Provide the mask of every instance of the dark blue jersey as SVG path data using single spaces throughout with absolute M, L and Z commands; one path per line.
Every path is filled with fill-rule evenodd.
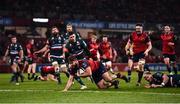
M 153 76 L 153 80 L 152 80 L 151 84 L 161 84 L 163 81 L 163 73 L 159 72 L 157 72 L 152 75 Z
M 23 50 L 21 45 L 18 43 L 13 43 L 15 44 L 11 43 L 8 47 L 10 58 L 14 58 L 19 57 L 19 53 L 22 49 Z
M 69 55 L 72 55 L 76 56 L 76 57 L 78 60 L 83 59 L 87 56 L 90 56 L 90 53 L 85 42 L 82 40 L 77 40 L 74 42 L 69 42 L 66 44 L 66 48 L 68 51 Z
M 63 55 L 63 47 L 65 43 L 65 39 L 63 37 L 59 36 L 53 36 L 48 39 L 48 43 L 50 51 L 50 56 L 53 57 L 59 57 Z
M 169 78 L 168 82 L 165 84 L 165 86 L 170 87 L 176 87 L 174 86 L 179 87 L 180 87 L 180 75 L 167 75 Z M 152 84 L 156 84 L 161 85 L 161 84 L 163 81 L 163 76 L 164 74 L 160 72 L 157 72 L 153 74 L 153 80 L 149 83 Z

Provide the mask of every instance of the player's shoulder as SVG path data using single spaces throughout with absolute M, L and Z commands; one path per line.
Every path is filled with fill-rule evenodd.
M 162 77 L 164 73 L 160 72 L 155 72 L 153 75 L 153 77 Z
M 136 35 L 136 31 L 132 31 L 134 32 L 131 32 L 130 36 L 135 35 Z
M 17 43 L 15 44 L 19 47 L 21 47 L 23 46 L 19 43 Z
M 87 68 L 89 65 L 89 61 L 87 60 L 81 60 L 79 61 L 81 65 L 83 68 Z

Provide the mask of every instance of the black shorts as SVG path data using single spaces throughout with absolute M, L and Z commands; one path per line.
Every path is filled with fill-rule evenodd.
M 102 80 L 103 79 L 102 75 L 106 72 L 105 67 L 101 62 L 100 65 L 99 69 L 92 73 L 92 77 L 95 83 L 98 84 L 98 82 Z
M 31 64 L 35 63 L 33 59 L 34 58 L 29 57 L 25 57 L 25 61 L 27 61 L 29 65 L 30 64 Z
M 163 54 L 163 58 L 169 58 L 171 62 L 172 60 L 173 62 L 176 61 L 176 55 L 174 54 Z
M 138 62 L 140 58 L 141 59 L 146 57 L 145 56 L 144 52 L 139 52 L 141 53 L 134 54 L 132 57 L 133 62 Z
M 101 60 L 102 63 L 107 62 L 112 60 L 109 59 L 101 59 Z
M 171 79 L 172 77 L 172 82 L 171 86 L 176 87 L 180 87 L 180 75 L 169 75 L 167 76 Z
M 65 64 L 65 59 L 63 58 L 56 58 L 52 57 L 51 56 L 50 61 L 53 62 L 57 61 L 59 65 L 60 64 Z
M 18 64 L 18 61 L 19 57 L 11 57 L 9 61 L 10 65 L 13 65 L 13 63 Z

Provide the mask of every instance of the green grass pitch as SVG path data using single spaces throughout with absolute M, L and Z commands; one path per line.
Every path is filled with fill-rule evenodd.
M 122 80 L 120 80 L 120 88 L 118 89 L 111 88 L 103 90 L 97 89 L 96 85 L 91 83 L 87 78 L 83 79 L 86 84 L 88 88 L 88 89 L 84 90 L 80 90 L 80 85 L 76 82 L 68 92 L 61 92 L 65 86 L 67 79 L 64 74 L 61 74 L 63 83 L 61 85 L 57 85 L 57 83 L 52 81 L 33 81 L 25 79 L 25 82 L 21 83 L 17 86 L 9 82 L 11 75 L 12 74 L 0 74 L 0 103 L 180 103 L 180 88 L 162 88 L 150 89 L 146 89 L 143 87 L 146 82 L 143 79 L 143 85 L 139 87 L 135 86 L 135 84 L 137 79 L 137 75 L 134 71 L 132 78 L 131 83 L 126 83 Z M 27 77 L 26 73 L 25 76 Z

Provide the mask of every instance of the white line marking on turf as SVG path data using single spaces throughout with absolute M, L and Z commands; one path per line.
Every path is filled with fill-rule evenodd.
M 130 94 L 140 94 L 155 95 L 163 95 L 172 96 L 173 95 L 180 96 L 180 94 L 178 93 L 164 93 L 150 92 L 138 92 L 124 91 L 100 91 L 86 90 L 81 90 L 83 91 L 77 90 L 71 90 L 66 92 L 67 93 L 110 93 L 108 94 L 113 93 L 120 93 L 125 94 L 123 93 Z M 32 89 L 26 90 L 22 90 L 14 89 L 16 90 L 3 89 L 5 90 L 0 90 L 0 92 L 61 92 L 63 91 L 51 90 L 30 90 Z

